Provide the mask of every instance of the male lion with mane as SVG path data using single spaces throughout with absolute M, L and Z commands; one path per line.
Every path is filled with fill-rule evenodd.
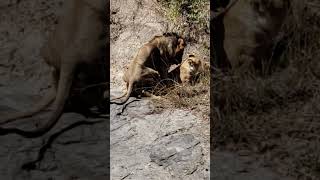
M 120 105 L 126 103 L 132 93 L 134 89 L 137 89 L 137 87 L 144 87 L 151 82 L 157 83 L 168 78 L 168 72 L 171 65 L 181 63 L 185 45 L 185 41 L 182 37 L 175 33 L 165 33 L 160 36 L 156 36 L 147 43 L 142 46 L 138 51 L 135 57 L 124 74 L 123 79 L 126 83 L 126 90 L 123 95 L 112 99 L 111 101 L 125 97 L 121 102 L 111 102 L 111 104 L 116 104 Z M 148 96 L 150 95 L 144 94 Z

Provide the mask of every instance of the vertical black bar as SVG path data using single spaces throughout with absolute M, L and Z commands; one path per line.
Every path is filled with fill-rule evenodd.
M 210 177 L 213 177 L 213 160 L 215 145 L 216 135 L 215 128 L 215 122 L 222 117 L 218 117 L 216 111 L 219 111 L 221 104 L 220 105 L 216 98 L 216 94 L 219 88 L 218 89 L 219 84 L 215 82 L 215 78 L 218 73 L 217 69 L 224 70 L 230 65 L 226 63 L 226 54 L 223 47 L 224 31 L 223 16 L 217 16 L 217 12 L 218 8 L 222 7 L 226 7 L 230 0 L 211 0 L 210 3 L 210 61 L 211 67 L 210 74 L 211 72 L 210 85 Z
M 210 71 L 211 77 L 210 75 L 210 179 L 212 179 L 211 177 L 213 177 L 213 169 L 212 162 L 214 146 L 213 126 L 214 126 L 213 116 L 214 116 L 213 112 L 214 108 L 214 102 L 213 83 L 214 85 L 213 79 L 214 71 L 214 67 L 216 67 L 214 59 L 215 60 L 216 59 L 214 45 L 215 40 L 214 31 L 215 31 L 214 27 L 215 21 L 213 17 L 214 15 L 214 10 L 217 0 L 211 0 L 210 3 L 210 64 L 211 66 Z
M 106 14 L 106 42 L 106 56 L 107 72 L 106 70 L 107 78 L 107 94 L 106 102 L 107 106 L 107 114 L 110 115 L 110 104 L 109 105 L 110 99 L 110 24 L 111 26 L 110 19 L 110 10 L 111 6 L 110 4 L 110 0 L 107 0 Z M 108 134 L 107 139 L 107 150 L 106 152 L 108 155 L 107 169 L 108 179 L 110 179 L 111 172 L 110 171 L 110 116 L 109 116 L 107 120 L 107 131 L 106 133 Z

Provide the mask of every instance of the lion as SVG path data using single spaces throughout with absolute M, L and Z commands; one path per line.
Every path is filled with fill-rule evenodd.
M 272 47 L 274 46 L 276 37 L 284 21 L 289 5 L 289 0 L 231 0 L 228 7 L 214 19 L 214 32 L 215 36 L 213 41 L 216 54 L 216 62 L 218 67 L 228 67 L 232 69 L 239 69 L 243 67 L 252 67 L 256 69 L 262 69 L 263 60 L 269 60 L 272 54 Z
M 180 66 L 180 72 L 179 76 L 182 84 L 194 84 L 196 81 L 198 76 L 202 73 L 209 70 L 210 69 L 210 65 L 209 63 L 204 61 L 198 57 L 194 54 L 189 54 L 188 56 L 183 62 Z
M 123 79 L 126 83 L 126 90 L 124 94 L 111 100 L 111 104 L 115 104 L 120 105 L 126 103 L 134 89 L 134 86 L 144 87 L 150 83 L 159 82 L 159 80 L 168 78 L 168 71 L 171 65 L 181 63 L 185 45 L 185 39 L 175 33 L 165 33 L 160 36 L 156 36 L 151 40 L 147 43 L 142 46 L 127 69 L 124 74 Z M 112 102 L 113 100 L 122 98 L 125 97 L 123 101 L 119 102 Z
M 104 50 L 105 42 L 105 38 L 103 38 L 105 26 L 104 18 L 107 6 L 107 2 L 103 0 L 95 0 L 91 1 L 85 0 L 70 0 L 65 1 L 63 15 L 59 18 L 59 22 L 54 31 L 50 34 L 47 42 L 41 49 L 41 54 L 45 61 L 49 66 L 53 67 L 53 71 L 52 75 L 54 87 L 50 93 L 44 97 L 42 101 L 32 109 L 26 112 L 18 113 L 2 118 L 1 124 L 21 118 L 31 116 L 44 108 L 53 102 L 53 111 L 48 122 L 43 127 L 28 131 L 15 128 L 0 128 L 0 134 L 5 135 L 3 134 L 15 133 L 30 138 L 41 136 L 51 129 L 56 123 L 62 114 L 66 101 L 68 98 L 73 81 L 75 77 L 76 71 L 79 65 L 100 63 L 98 62 L 101 61 L 100 55 Z

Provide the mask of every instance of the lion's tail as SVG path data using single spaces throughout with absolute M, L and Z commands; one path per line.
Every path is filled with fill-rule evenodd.
M 127 92 L 126 90 L 123 94 L 110 100 L 110 101 L 114 101 L 114 100 L 122 98 L 126 96 Z
M 135 83 L 129 83 L 129 84 L 126 95 L 123 101 L 119 102 L 110 102 L 110 104 L 114 104 L 121 105 L 125 104 L 128 100 L 131 94 L 133 89 L 133 84 Z

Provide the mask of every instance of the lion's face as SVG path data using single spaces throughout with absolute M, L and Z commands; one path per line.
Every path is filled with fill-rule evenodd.
M 180 64 L 182 60 L 183 55 L 185 46 L 186 46 L 186 44 L 183 38 L 179 38 L 178 41 L 177 48 L 176 46 L 175 53 L 175 59 L 176 63 L 175 61 L 176 64 Z
M 178 43 L 175 53 L 178 54 L 182 52 L 182 54 L 186 45 L 185 41 L 183 40 L 185 39 L 179 38 L 178 41 Z
M 201 63 L 199 59 L 193 58 L 189 59 L 188 58 L 189 67 L 191 72 L 194 72 L 198 70 Z
M 195 54 L 190 54 L 187 59 L 183 64 L 182 66 L 185 66 L 189 71 L 189 72 L 193 73 L 191 72 L 197 72 L 199 68 L 201 65 L 201 60 L 194 55 Z

